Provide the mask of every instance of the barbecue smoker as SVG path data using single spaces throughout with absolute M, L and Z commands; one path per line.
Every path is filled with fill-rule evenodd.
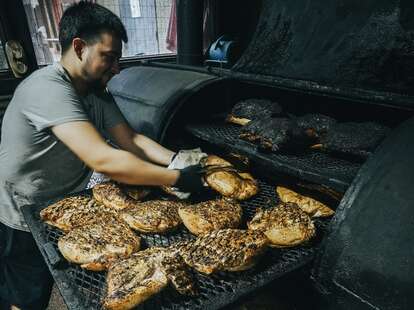
M 275 199 L 274 185 L 281 182 L 303 186 L 311 190 L 342 198 L 330 205 L 337 208 L 333 219 L 316 220 L 317 237 L 310 245 L 269 251 L 256 267 L 249 271 L 208 276 L 194 274 L 201 293 L 196 297 L 185 298 L 166 290 L 141 305 L 138 309 L 217 309 L 266 284 L 303 266 L 310 270 L 310 278 L 320 293 L 320 309 L 414 309 L 414 298 L 412 292 L 414 275 L 412 243 L 414 218 L 414 162 L 413 134 L 414 130 L 414 91 L 412 74 L 414 70 L 414 5 L 408 1 L 385 0 L 367 1 L 307 1 L 264 0 L 256 7 L 260 13 L 248 44 L 238 61 L 229 69 L 210 67 L 147 63 L 124 70 L 110 82 L 109 88 L 125 117 L 135 129 L 174 149 L 201 147 L 206 151 L 220 155 L 232 152 L 248 156 L 251 162 L 251 171 L 259 181 L 261 192 L 252 199 L 242 203 L 246 219 L 251 219 L 257 207 L 266 207 L 269 200 Z M 240 127 L 224 123 L 226 116 L 236 102 L 247 98 L 265 98 L 277 101 L 288 114 L 299 116 L 309 113 L 321 113 L 342 121 L 374 121 L 392 129 L 390 134 L 367 160 L 335 156 L 315 151 L 294 154 L 261 152 L 252 144 L 238 138 Z M 50 267 L 61 293 L 70 309 L 100 309 L 105 285 L 105 274 L 85 271 L 62 261 L 56 249 L 57 240 L 61 233 L 40 222 L 38 212 L 44 205 L 24 209 L 25 216 Z M 192 237 L 184 228 L 172 235 L 142 235 L 147 246 L 159 245 L 164 246 Z M 202 49 L 193 41 L 200 32 L 186 33 L 189 44 L 179 49 L 178 61 L 185 64 L 197 62 L 194 52 Z M 196 16 L 189 1 L 178 1 L 178 12 Z M 178 25 L 179 35 L 185 33 Z

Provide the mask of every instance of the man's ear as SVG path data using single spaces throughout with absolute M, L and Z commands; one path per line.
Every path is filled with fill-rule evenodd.
M 72 45 L 76 54 L 80 61 L 81 59 L 82 61 L 84 50 L 85 52 L 86 42 L 80 38 L 74 38 L 72 42 Z

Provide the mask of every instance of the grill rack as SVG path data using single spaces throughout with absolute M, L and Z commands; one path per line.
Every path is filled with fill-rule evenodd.
M 237 300 L 241 296 L 263 286 L 273 280 L 289 272 L 308 264 L 313 258 L 319 244 L 329 224 L 330 219 L 316 219 L 317 235 L 310 243 L 299 247 L 283 249 L 269 249 L 256 266 L 246 271 L 238 272 L 222 272 L 208 276 L 192 271 L 198 290 L 198 295 L 194 297 L 181 296 L 171 288 L 166 289 L 135 308 L 140 310 L 149 309 L 217 309 Z M 61 256 L 57 247 L 57 242 L 62 232 L 42 222 L 39 215 L 40 209 L 65 197 L 61 197 L 40 205 L 23 207 L 23 213 L 27 223 L 46 261 L 58 287 L 69 309 L 104 309 L 101 304 L 106 288 L 105 280 L 106 272 L 94 272 L 81 269 L 78 265 L 68 263 L 62 258 L 63 264 L 58 267 L 51 266 L 49 254 L 45 250 L 45 244 L 51 244 L 57 255 Z M 267 208 L 270 201 L 278 202 L 278 198 L 272 186 L 259 180 L 260 193 L 249 200 L 241 202 L 244 213 L 244 228 L 247 220 L 251 219 L 258 207 Z M 159 246 L 168 246 L 178 241 L 195 238 L 183 225 L 178 230 L 167 235 L 153 234 L 140 234 L 144 247 Z M 91 196 L 91 191 L 87 190 L 76 194 Z
M 362 163 L 355 162 L 340 158 L 334 157 L 325 153 L 311 150 L 305 152 L 301 154 L 297 154 L 275 153 L 259 151 L 257 145 L 248 141 L 243 140 L 238 137 L 241 130 L 241 126 L 222 123 L 194 124 L 186 125 L 186 130 L 196 137 L 202 140 L 217 146 L 246 155 L 254 161 L 266 166 L 266 169 L 284 173 L 313 183 L 322 184 L 340 192 L 345 192 L 356 175 Z

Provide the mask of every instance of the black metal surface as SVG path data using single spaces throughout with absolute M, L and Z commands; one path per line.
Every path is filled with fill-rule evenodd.
M 376 153 L 361 169 L 341 202 L 332 221 L 330 232 L 324 241 L 315 264 L 313 277 L 318 287 L 327 297 L 330 309 L 346 310 L 351 309 L 388 309 L 393 310 L 414 309 L 414 297 L 413 293 L 414 279 L 414 249 L 411 243 L 414 236 L 414 194 L 413 190 L 414 180 L 414 148 L 413 144 L 414 118 L 394 130 L 378 149 Z
M 185 65 L 201 65 L 203 58 L 203 17 L 204 1 L 181 0 L 177 0 L 176 4 L 177 26 L 177 63 Z
M 408 0 L 369 0 L 365 1 L 345 0 L 331 2 L 310 0 L 295 1 L 277 0 L 263 0 L 261 15 L 254 35 L 249 46 L 237 64 L 233 67 L 233 71 L 270 76 L 274 76 L 318 83 L 332 89 L 358 89 L 371 90 L 379 93 L 386 92 L 400 95 L 413 94 L 411 70 L 414 68 L 413 37 L 414 24 L 412 20 L 414 9 L 413 2 Z M 393 102 L 393 96 L 388 96 L 388 101 Z
M 217 309 L 237 300 L 242 295 L 248 293 L 291 271 L 303 266 L 312 260 L 323 235 L 329 223 L 329 219 L 315 221 L 317 229 L 317 237 L 306 245 L 289 249 L 270 249 L 253 269 L 241 272 L 227 273 L 223 272 L 210 276 L 206 276 L 194 271 L 195 280 L 199 290 L 199 295 L 193 298 L 180 296 L 176 292 L 169 288 L 140 305 L 137 309 Z M 66 263 L 57 267 L 52 266 L 49 261 L 48 255 L 43 248 L 44 243 L 52 243 L 57 254 L 57 242 L 62 233 L 54 228 L 42 222 L 39 217 L 39 213 L 42 208 L 55 201 L 51 201 L 43 205 L 23 207 L 23 213 L 39 247 L 47 262 L 58 287 L 69 309 L 101 309 L 101 300 L 105 293 L 105 273 L 86 271 L 73 264 Z M 257 207 L 269 207 L 269 200 L 278 201 L 273 186 L 260 181 L 260 193 L 251 199 L 242 203 L 244 211 L 244 223 L 241 227 L 245 227 L 245 221 L 251 219 Z M 168 246 L 180 240 L 186 240 L 194 237 L 185 227 L 181 227 L 176 231 L 167 235 L 151 234 L 141 234 L 145 247 L 156 246 Z M 81 194 L 89 195 L 88 191 Z
M 136 66 L 124 70 L 119 74 L 113 77 L 108 84 L 108 88 L 120 110 L 131 127 L 136 131 L 158 141 L 162 138 L 165 129 L 177 110 L 181 107 L 181 102 L 203 87 L 222 79 L 207 73 L 190 71 L 158 66 Z
M 345 192 L 360 168 L 361 164 L 333 157 L 327 154 L 316 151 L 310 151 L 303 154 L 286 154 L 264 153 L 258 151 L 256 145 L 243 140 L 238 137 L 241 127 L 236 125 L 220 123 L 205 124 L 189 125 L 186 127 L 190 132 L 199 138 L 219 146 L 239 152 L 249 156 L 253 160 L 267 166 L 268 169 L 285 173 L 304 180 L 328 186 L 337 191 Z

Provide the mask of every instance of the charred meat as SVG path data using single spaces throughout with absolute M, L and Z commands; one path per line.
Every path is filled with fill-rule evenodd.
M 222 198 L 223 199 L 211 200 L 192 205 L 180 207 L 178 212 L 184 224 L 190 232 L 196 235 L 206 234 L 212 231 L 227 228 L 237 228 L 240 224 L 242 216 L 242 210 L 240 205 L 235 201 Z
M 312 238 L 315 234 L 315 227 L 310 217 L 295 204 L 285 204 L 283 203 L 265 210 L 261 209 L 258 209 L 254 217 L 248 224 L 248 229 L 256 231 L 262 231 L 270 241 L 270 246 L 275 247 L 290 247 L 298 245 Z
M 120 211 L 120 217 L 127 222 L 130 227 L 141 232 L 145 232 L 162 233 L 173 229 L 182 223 L 178 213 L 178 208 L 185 205 L 184 203 L 176 201 L 160 200 L 151 200 L 144 202 L 137 202 L 132 206 L 127 209 Z
M 178 292 L 182 294 L 193 295 L 195 292 L 191 278 L 181 257 L 176 255 L 167 248 L 154 247 L 140 252 L 134 253 L 128 258 L 118 261 L 111 266 L 108 272 L 107 279 L 107 295 L 104 300 L 104 306 L 108 309 L 129 309 L 133 308 L 161 290 L 171 283 Z
M 298 117 L 295 120 L 299 128 L 305 131 L 308 136 L 316 139 L 320 138 L 324 134 L 326 134 L 333 124 L 334 125 L 336 122 L 336 120 L 328 116 L 321 114 L 306 114 L 306 115 Z
M 321 144 L 315 148 L 320 148 L 329 152 L 347 154 L 366 158 L 372 153 L 385 137 L 389 131 L 389 128 L 373 122 L 367 122 L 361 123 L 350 122 L 346 123 L 339 123 L 332 125 L 329 131 L 321 139 Z
M 240 134 L 240 138 L 253 142 L 258 144 L 260 148 L 277 152 L 281 150 L 294 150 L 303 149 L 309 146 L 313 140 L 300 128 L 299 128 L 294 120 L 286 118 L 268 118 L 266 119 L 259 119 L 251 122 L 243 128 Z
M 192 241 L 182 242 L 172 247 L 177 248 L 179 253 L 187 264 L 200 272 L 207 274 L 220 271 L 241 271 L 253 267 L 257 260 L 266 249 L 268 241 L 264 234 L 258 231 L 253 231 L 234 229 L 225 229 L 211 232 Z
M 241 125 L 245 125 L 251 121 L 257 119 L 270 117 L 278 115 L 282 112 L 282 109 L 278 103 L 269 100 L 263 99 L 247 99 L 237 103 L 233 108 L 231 112 L 227 117 L 227 121 L 230 122 Z

